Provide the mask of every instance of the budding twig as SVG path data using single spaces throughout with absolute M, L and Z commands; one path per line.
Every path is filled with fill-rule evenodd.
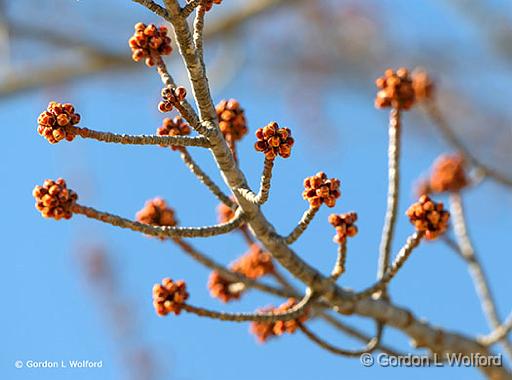
M 345 241 L 344 243 L 340 244 L 339 243 L 338 250 L 337 259 L 335 263 L 334 267 L 331 273 L 331 278 L 334 282 L 335 281 L 345 272 L 345 265 L 346 259 L 347 245 Z
M 400 110 L 393 108 L 390 112 L 389 135 L 388 160 L 388 181 L 387 208 L 383 230 L 379 250 L 379 254 L 378 279 L 382 279 L 388 268 L 398 208 L 400 175 L 399 174 L 400 146 L 401 124 L 400 120 L 401 116 Z
M 460 193 L 452 193 L 450 196 L 450 209 L 453 216 L 453 222 L 455 234 L 461 254 L 466 261 L 472 277 L 474 285 L 481 302 L 481 306 L 491 328 L 496 329 L 501 326 L 500 318 L 494 298 L 490 288 L 489 282 L 475 251 L 467 230 L 462 199 Z M 512 344 L 505 338 L 502 342 L 504 348 L 508 355 L 512 358 Z
M 202 183 L 223 203 L 232 209 L 236 206 L 232 199 L 231 199 L 225 194 L 222 191 L 204 171 L 200 167 L 193 159 L 188 151 L 185 148 L 181 150 L 181 157 L 185 164 L 189 169 L 199 180 Z
M 286 244 L 291 244 L 295 242 L 305 231 L 316 214 L 319 208 L 317 207 L 310 207 L 303 215 L 297 226 L 294 229 L 285 239 Z
M 146 135 L 137 135 L 117 134 L 109 132 L 104 132 L 73 126 L 69 126 L 65 129 L 73 134 L 77 135 L 83 138 L 87 138 L 97 140 L 102 142 L 111 143 L 137 145 L 149 145 L 172 146 L 185 146 L 206 147 L 210 147 L 209 141 L 203 136 L 194 137 L 186 136 L 168 136 Z
M 424 112 L 438 128 L 450 145 L 451 145 L 461 153 L 469 163 L 470 163 L 484 176 L 490 177 L 505 186 L 512 187 L 512 179 L 497 171 L 489 167 L 480 161 L 460 140 L 441 112 L 436 104 L 433 100 L 427 100 L 421 103 Z
M 289 321 L 297 318 L 304 314 L 309 305 L 317 298 L 313 296 L 313 292 L 308 289 L 302 300 L 285 312 L 281 313 L 269 312 L 245 313 L 229 313 L 213 311 L 194 306 L 187 304 L 183 304 L 183 310 L 197 315 L 201 317 L 206 317 L 225 321 L 240 322 L 245 322 L 250 321 L 268 323 L 279 321 Z
M 71 207 L 72 213 L 84 215 L 89 218 L 95 219 L 111 225 L 143 233 L 147 235 L 163 238 L 183 238 L 187 237 L 191 238 L 208 237 L 225 234 L 239 227 L 244 221 L 243 214 L 239 212 L 232 220 L 226 223 L 212 226 L 198 227 L 155 226 L 142 223 L 123 218 L 119 216 L 99 211 L 93 208 L 76 204 Z
M 410 256 L 413 251 L 419 244 L 423 236 L 423 232 L 416 232 L 408 238 L 405 244 L 401 249 L 395 258 L 392 264 L 379 281 L 370 287 L 360 292 L 355 294 L 355 299 L 362 299 L 372 295 L 373 294 L 378 291 L 382 291 L 395 276 Z
M 271 183 L 272 173 L 274 162 L 274 160 L 265 159 L 264 164 L 263 172 L 261 178 L 260 189 L 257 195 L 256 194 L 255 202 L 260 205 L 264 204 L 268 200 Z
M 206 134 L 206 130 L 204 126 L 200 122 L 198 116 L 196 112 L 189 102 L 186 99 L 181 101 L 174 104 L 174 106 L 180 113 L 185 120 L 195 129 L 200 133 L 204 135 Z M 169 73 L 166 65 L 162 57 L 158 56 L 156 59 L 156 65 L 157 71 L 161 78 L 162 83 L 167 87 L 172 88 L 176 88 L 177 86 L 173 78 Z

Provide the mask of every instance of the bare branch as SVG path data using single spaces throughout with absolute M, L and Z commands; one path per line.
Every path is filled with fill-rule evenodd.
M 72 213 L 80 214 L 90 218 L 98 220 L 105 223 L 143 233 L 147 235 L 163 238 L 181 238 L 190 237 L 188 238 L 208 237 L 225 234 L 239 227 L 244 221 L 243 214 L 239 211 L 234 219 L 226 223 L 213 226 L 197 227 L 183 227 L 157 226 L 149 225 L 123 218 L 118 216 L 93 209 L 93 208 L 75 204 L 72 208 Z
M 206 147 L 210 147 L 210 144 L 206 138 L 201 136 L 197 137 L 181 136 L 169 136 L 147 135 L 136 135 L 116 134 L 109 132 L 102 132 L 74 126 L 67 126 L 66 130 L 83 138 L 87 138 L 97 140 L 102 142 L 111 143 L 137 145 L 148 145 L 171 146 L 185 146 Z
M 401 125 L 401 114 L 399 109 L 393 109 L 390 111 L 389 134 L 388 157 L 388 181 L 387 208 L 383 230 L 379 250 L 379 261 L 377 278 L 382 279 L 388 269 L 395 227 L 398 208 L 399 194 L 400 168 L 400 147 Z M 385 290 L 385 283 L 383 288 Z
M 292 244 L 302 235 L 309 225 L 318 211 L 318 208 L 314 207 L 310 207 L 303 215 L 297 226 L 294 229 L 284 240 L 286 244 Z
M 274 164 L 274 160 L 265 159 L 264 164 L 263 172 L 261 178 L 260 185 L 260 189 L 255 199 L 255 202 L 260 205 L 264 204 L 268 200 L 271 183 L 272 173 L 273 168 Z
M 204 5 L 198 5 L 196 15 L 194 22 L 193 29 L 194 27 L 193 35 L 193 39 L 197 54 L 202 65 L 204 70 L 206 70 L 204 65 L 203 38 L 204 25 L 206 9 Z
M 199 180 L 202 183 L 223 203 L 232 209 L 236 207 L 236 204 L 226 195 L 222 191 L 204 171 L 200 167 L 193 159 L 187 150 L 185 148 L 181 150 L 181 157 L 185 164 L 189 169 Z
M 416 232 L 408 238 L 405 244 L 399 252 L 390 267 L 377 283 L 366 289 L 356 294 L 356 298 L 361 299 L 370 296 L 376 292 L 381 291 L 386 288 L 389 283 L 395 276 L 410 256 L 413 251 L 419 244 L 423 235 L 422 233 Z
M 345 266 L 346 260 L 347 246 L 346 241 L 338 246 L 337 260 L 336 260 L 335 264 L 331 273 L 331 278 L 334 282 L 335 281 L 345 272 Z
M 480 299 L 482 309 L 492 329 L 498 329 L 501 325 L 501 321 L 494 298 L 491 291 L 489 283 L 482 266 L 479 261 L 468 233 L 464 213 L 462 199 L 460 193 L 452 193 L 450 197 L 451 213 L 453 217 L 453 222 L 455 234 L 461 254 L 466 261 L 472 277 L 475 288 Z M 506 339 L 501 342 L 508 355 L 512 358 L 512 344 Z
M 320 313 L 319 317 L 337 329 L 354 338 L 361 341 L 368 343 L 374 338 L 370 337 L 366 334 L 355 328 L 341 321 L 327 313 Z M 375 348 L 391 356 L 405 356 L 406 354 L 386 345 L 382 343 L 378 343 L 380 344 Z
M 183 304 L 183 309 L 188 312 L 193 313 L 201 317 L 206 317 L 225 321 L 240 322 L 245 322 L 250 321 L 268 323 L 279 321 L 287 321 L 295 319 L 304 314 L 306 310 L 315 299 L 312 292 L 308 289 L 303 299 L 287 311 L 282 313 L 270 312 L 244 313 L 229 313 L 213 311 L 197 307 L 187 304 Z
M 497 328 L 489 335 L 480 339 L 481 343 L 489 346 L 494 344 L 507 338 L 507 335 L 512 332 L 512 312 L 507 318 L 504 323 Z
M 365 353 L 371 352 L 377 348 L 379 344 L 379 338 L 372 338 L 363 349 L 353 350 L 344 349 L 334 346 L 324 340 L 314 333 L 302 323 L 300 323 L 299 328 L 309 339 L 321 347 L 330 352 L 338 355 L 350 357 L 357 357 Z
M 181 13 L 182 17 L 187 18 L 194 10 L 194 9 L 198 7 L 203 0 L 190 0 L 181 11 Z
M 167 10 L 153 1 L 151 0 L 131 0 L 133 1 L 140 4 L 153 12 L 157 15 L 163 18 L 169 17 L 168 16 Z

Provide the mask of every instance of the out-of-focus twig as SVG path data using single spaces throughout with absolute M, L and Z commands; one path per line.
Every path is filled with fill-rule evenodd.
M 465 260 L 472 276 L 475 288 L 480 298 L 482 308 L 491 328 L 498 329 L 501 325 L 500 319 L 495 301 L 491 291 L 489 283 L 482 266 L 479 261 L 468 234 L 461 195 L 457 192 L 450 195 L 451 211 L 453 219 L 455 234 L 461 255 Z M 508 355 L 512 358 L 512 346 L 508 340 L 503 339 L 502 343 L 504 348 Z

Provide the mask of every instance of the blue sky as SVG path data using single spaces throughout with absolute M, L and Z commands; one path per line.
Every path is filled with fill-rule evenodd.
M 69 221 L 43 220 L 33 206 L 32 188 L 47 178 L 65 177 L 85 205 L 132 218 L 148 198 L 161 195 L 175 208 L 182 225 L 204 225 L 216 223 L 216 201 L 184 167 L 176 153 L 159 147 L 136 147 L 109 145 L 78 139 L 52 146 L 36 134 L 36 118 L 50 100 L 71 101 L 82 115 L 82 127 L 132 134 L 153 133 L 163 117 L 155 110 L 161 85 L 153 70 L 106 73 L 66 85 L 27 92 L 15 97 L 1 99 L 0 114 L 5 134 L 0 143 L 3 207 L 0 275 L 2 279 L 1 295 L 4 305 L 0 318 L 3 346 L 0 351 L 0 377 L 7 379 L 127 379 L 127 367 L 120 356 L 119 341 L 95 294 L 84 279 L 77 256 L 77 246 L 94 245 L 104 246 L 114 264 L 120 288 L 113 291 L 131 306 L 125 314 L 134 319 L 135 337 L 128 345 L 150 347 L 160 367 L 159 378 L 184 380 L 285 378 L 306 379 L 317 377 L 324 379 L 382 377 L 427 379 L 478 376 L 474 369 L 409 369 L 363 368 L 357 360 L 334 356 L 316 347 L 299 334 L 282 337 L 265 345 L 258 345 L 246 326 L 200 319 L 192 315 L 158 318 L 152 308 L 151 287 L 165 277 L 187 280 L 192 303 L 215 309 L 247 311 L 277 300 L 251 292 L 241 301 L 225 306 L 210 298 L 206 286 L 208 271 L 192 261 L 172 245 L 76 216 Z M 299 74 L 292 70 L 262 69 L 258 63 L 268 61 L 262 43 L 249 36 L 267 23 L 253 22 L 244 34 L 249 40 L 243 66 L 228 81 L 218 78 L 219 87 L 212 92 L 216 101 L 235 96 L 245 108 L 251 132 L 240 145 L 241 165 L 253 187 L 257 186 L 263 158 L 253 150 L 253 130 L 273 120 L 291 128 L 296 141 L 292 157 L 276 163 L 270 200 L 262 209 L 282 234 L 292 229 L 308 205 L 301 197 L 302 179 L 321 170 L 342 180 L 342 197 L 335 210 L 339 212 L 354 210 L 359 213 L 359 235 L 350 242 L 346 272 L 340 284 L 358 290 L 373 282 L 376 272 L 377 252 L 386 199 L 387 112 L 374 109 L 372 81 L 381 72 L 375 71 L 357 91 L 333 77 L 321 98 L 322 113 L 330 128 L 301 122 L 288 101 L 290 84 Z M 426 243 L 418 249 L 390 287 L 394 301 L 434 323 L 469 335 L 488 332 L 469 276 L 462 262 L 440 243 Z M 460 50 L 463 57 L 480 57 L 479 53 L 466 48 L 473 41 L 488 69 L 483 75 L 477 62 L 470 60 L 464 72 L 472 77 L 467 82 L 436 71 L 454 89 L 458 84 L 473 95 L 487 98 L 501 90 L 510 92 L 510 68 L 490 55 L 485 45 L 474 40 L 475 28 L 452 9 L 428 2 L 386 1 L 378 7 L 385 10 L 393 3 L 399 16 L 395 25 L 387 31 L 393 36 L 410 30 L 400 41 L 406 48 L 402 55 L 439 41 Z M 465 194 L 470 231 L 490 279 L 502 316 L 510 311 L 510 233 L 512 226 L 512 195 L 491 182 L 487 182 Z M 413 113 L 405 115 L 400 213 L 395 252 L 413 229 L 402 215 L 412 200 L 411 186 L 438 154 L 449 150 L 432 128 Z M 327 273 L 337 253 L 326 217 L 331 210 L 323 209 L 309 230 L 294 247 L 301 257 Z M 227 264 L 246 250 L 241 237 L 235 234 L 195 243 L 216 260 Z M 70 360 L 74 359 L 103 360 L 102 370 L 15 369 L 15 360 Z M 358 343 L 314 321 L 311 325 L 331 341 L 346 347 L 356 347 Z M 117 1 L 127 9 L 122 23 L 153 18 L 138 7 Z M 220 182 L 209 154 L 194 148 L 193 155 Z M 408 342 L 405 336 L 389 329 L 385 341 L 407 351 Z M 123 50 L 130 28 L 107 42 Z M 371 322 L 355 317 L 344 319 L 371 332 Z M 382 69 L 399 63 L 392 59 L 382 61 Z M 170 67 L 180 70 L 176 61 Z M 377 6 L 368 0 L 367 7 Z

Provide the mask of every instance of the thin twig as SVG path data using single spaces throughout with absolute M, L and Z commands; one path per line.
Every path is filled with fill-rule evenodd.
M 392 264 L 386 272 L 381 278 L 378 282 L 366 289 L 360 292 L 355 294 L 355 299 L 362 299 L 372 295 L 373 294 L 378 291 L 383 291 L 389 283 L 395 276 L 410 256 L 413 251 L 419 244 L 423 236 L 423 234 L 419 232 L 416 232 L 408 238 L 405 244 L 401 249 L 395 258 Z
M 465 219 L 462 199 L 460 193 L 452 193 L 450 196 L 450 208 L 453 219 L 454 232 L 462 255 L 466 261 L 472 277 L 475 288 L 480 299 L 482 309 L 488 321 L 489 325 L 492 329 L 496 329 L 501 326 L 501 322 L 495 301 L 486 275 L 474 249 L 470 238 L 468 232 Z M 501 344 L 511 359 L 512 357 L 512 344 L 507 340 L 503 340 Z
M 169 136 L 147 135 L 137 135 L 117 134 L 109 132 L 103 132 L 75 126 L 70 126 L 65 128 L 70 132 L 83 138 L 88 138 L 107 143 L 111 143 L 137 145 L 148 145 L 171 146 L 184 146 L 207 147 L 211 146 L 207 138 L 200 136 L 196 137 L 184 136 Z
M 479 171 L 481 175 L 493 178 L 497 182 L 508 187 L 512 187 L 512 179 L 500 173 L 484 164 L 462 143 L 441 112 L 435 102 L 431 100 L 426 101 L 421 103 L 423 112 L 428 116 L 441 132 L 446 140 L 451 145 L 461 153 L 467 161 Z
M 159 16 L 163 18 L 167 18 L 168 14 L 167 10 L 153 1 L 151 0 L 131 0 L 133 1 L 140 4 L 144 6 Z
M 341 321 L 327 313 L 324 312 L 319 314 L 319 318 L 324 320 L 332 326 L 337 329 L 354 338 L 364 342 L 369 343 L 375 337 L 371 337 L 357 329 Z M 397 357 L 398 356 L 405 356 L 406 354 L 399 351 L 382 343 L 378 343 L 380 344 L 375 348 L 391 356 Z
M 184 148 L 180 150 L 180 154 L 182 159 L 185 164 L 189 169 L 199 180 L 202 183 L 223 203 L 233 209 L 237 205 L 225 194 L 222 191 L 213 181 L 201 168 L 193 159 L 187 149 Z
M 492 345 L 507 338 L 507 335 L 512 332 L 512 312 L 507 318 L 504 323 L 494 330 L 493 332 L 486 336 L 481 338 L 480 342 L 488 346 Z
M 281 321 L 287 321 L 295 319 L 304 314 L 306 310 L 315 299 L 312 292 L 308 289 L 302 300 L 285 312 L 280 313 L 272 312 L 242 313 L 235 313 L 219 312 L 197 307 L 187 304 L 183 304 L 183 309 L 188 312 L 193 313 L 201 317 L 206 317 L 225 321 L 240 322 L 245 322 L 250 321 L 266 323 Z
M 187 238 L 210 237 L 225 234 L 239 227 L 244 221 L 243 214 L 238 212 L 236 217 L 229 222 L 212 226 L 196 227 L 153 226 L 123 218 L 119 216 L 99 211 L 93 208 L 75 204 L 72 208 L 72 213 L 84 215 L 89 218 L 95 219 L 111 225 L 143 233 L 147 235 L 163 238 Z
M 337 258 L 335 264 L 331 273 L 331 278 L 334 282 L 335 281 L 345 272 L 346 254 L 347 250 L 347 245 L 345 240 L 345 242 L 341 244 L 340 243 L 338 247 Z
M 299 323 L 299 329 L 312 341 L 321 347 L 330 352 L 339 355 L 351 357 L 356 357 L 361 355 L 365 353 L 371 352 L 377 348 L 379 343 L 378 338 L 373 338 L 368 342 L 366 346 L 361 349 L 354 350 L 350 350 L 337 347 L 327 342 L 314 333 L 302 323 Z
M 200 123 L 199 118 L 196 112 L 190 103 L 185 99 L 178 103 L 174 104 L 175 107 L 180 113 L 187 122 L 196 130 L 201 134 L 206 135 L 206 130 L 204 126 Z M 173 78 L 168 71 L 167 67 L 162 57 L 158 56 L 156 59 L 156 65 L 157 71 L 160 76 L 162 83 L 167 87 L 172 88 L 176 88 L 176 84 Z
M 285 243 L 289 245 L 293 243 L 302 235 L 309 225 L 311 221 L 312 221 L 318 210 L 318 208 L 314 207 L 310 207 L 303 215 L 297 226 L 294 229 L 285 239 Z
M 379 261 L 377 278 L 382 279 L 388 268 L 390 257 L 398 209 L 399 197 L 400 171 L 400 154 L 401 118 L 400 110 L 396 109 L 390 110 L 389 131 L 388 160 L 388 182 L 387 207 L 379 250 Z
M 264 204 L 268 200 L 271 184 L 272 172 L 274 164 L 274 160 L 265 159 L 264 164 L 263 172 L 261 178 L 260 185 L 260 189 L 257 195 L 256 194 L 255 202 L 260 205 Z
M 181 12 L 181 16 L 185 18 L 186 18 L 193 12 L 196 7 L 198 7 L 201 2 L 205 0 L 191 0 L 182 8 Z

